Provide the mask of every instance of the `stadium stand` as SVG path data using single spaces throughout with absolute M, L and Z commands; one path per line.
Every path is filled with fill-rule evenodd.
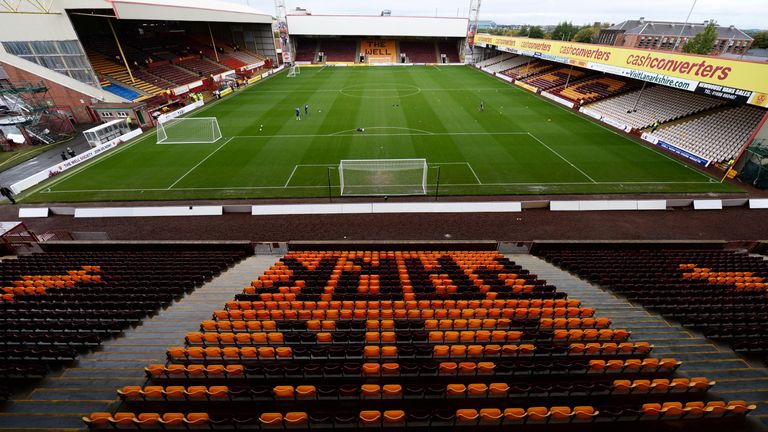
M 242 62 L 247 65 L 255 64 L 267 60 L 267 57 L 254 52 L 249 51 L 239 48 L 235 51 L 229 52 L 226 57 L 234 58 Z
M 131 72 L 135 80 L 132 81 L 128 72 L 124 65 L 120 65 L 115 63 L 108 58 L 92 51 L 87 52 L 92 67 L 97 74 L 131 87 L 141 91 L 148 95 L 154 95 L 160 93 L 171 85 L 171 83 L 153 75 L 140 68 L 133 68 Z
M 219 63 L 229 70 L 235 70 L 243 67 L 249 65 L 237 58 L 233 57 L 229 55 L 220 55 L 219 58 Z
M 7 379 L 33 379 L 46 375 L 49 371 L 75 359 L 80 352 L 99 346 L 105 339 L 119 335 L 128 327 L 140 323 L 145 317 L 199 286 L 246 256 L 245 251 L 192 249 L 181 248 L 175 250 L 139 251 L 126 250 L 78 251 L 40 253 L 2 261 L 0 265 L 0 309 L 2 313 L 0 317 L 0 377 Z
M 190 428 L 217 429 L 328 429 L 351 428 L 450 430 L 463 427 L 508 427 L 512 425 L 546 425 L 550 428 L 581 423 L 651 420 L 681 420 L 714 422 L 716 418 L 742 416 L 756 407 L 743 401 L 719 402 L 706 392 L 716 383 L 701 377 L 673 378 L 681 362 L 671 358 L 651 358 L 652 344 L 628 341 L 629 331 L 610 328 L 611 321 L 594 316 L 594 312 L 495 251 L 429 252 L 397 252 L 293 251 L 285 256 L 193 332 L 186 334 L 186 345 L 167 349 L 167 364 L 151 364 L 145 369 L 149 382 L 143 386 L 127 386 L 117 390 L 122 403 L 116 412 L 95 412 L 82 419 L 92 429 L 132 427 L 143 429 Z
M 514 54 L 506 53 L 501 53 L 503 54 L 481 61 L 476 63 L 477 68 L 486 68 L 498 64 L 502 62 L 510 59 L 516 57 Z
M 526 62 L 517 66 L 502 72 L 505 75 L 517 80 L 522 80 L 540 73 L 545 72 L 554 67 L 554 64 L 538 60 L 534 60 L 529 62 L 526 58 Z
M 736 156 L 759 124 L 765 114 L 765 110 L 750 106 L 741 106 L 720 111 L 716 113 L 683 121 L 658 130 L 653 134 L 658 138 L 711 160 L 720 162 L 730 160 Z
M 497 73 L 514 68 L 527 63 L 529 58 L 522 56 L 513 56 L 509 58 L 497 63 L 491 65 L 486 68 L 491 73 Z
M 318 45 L 318 41 L 310 39 L 300 39 L 297 44 L 295 55 L 295 61 L 300 62 L 315 62 L 317 55 Z
M 563 67 L 546 73 L 523 80 L 526 83 L 538 88 L 543 91 L 556 87 L 565 85 L 569 81 L 575 81 L 586 77 L 589 73 L 588 71 Z
M 656 86 L 645 89 L 640 95 L 640 91 L 625 94 L 589 105 L 589 108 L 620 121 L 636 129 L 643 129 L 649 127 L 656 121 L 663 123 L 677 120 L 688 116 L 706 111 L 726 104 L 725 100 L 700 95 L 689 92 L 676 90 L 665 86 Z
M 447 61 L 449 63 L 459 63 L 460 61 L 458 50 L 457 46 L 455 42 L 450 42 L 444 41 L 439 43 L 438 44 L 438 50 L 440 54 L 446 55 Z
M 581 101 L 586 104 L 591 103 L 607 98 L 638 88 L 639 84 L 635 81 L 630 81 L 617 77 L 603 77 L 590 79 L 572 84 L 567 87 L 551 89 L 550 92 L 570 100 L 577 103 Z
M 206 76 L 223 73 L 229 70 L 221 65 L 203 58 L 192 58 L 190 59 L 185 59 L 178 62 L 177 65 L 196 73 L 202 76 Z
M 413 40 L 404 40 L 400 42 L 400 53 L 405 54 L 407 59 L 411 63 L 435 63 L 437 60 L 435 44 L 432 42 Z
M 357 54 L 357 41 L 352 39 L 348 40 L 342 39 L 320 39 L 319 44 L 318 51 L 324 53 L 324 62 L 355 62 Z
M 547 261 L 592 282 L 609 289 L 667 318 L 677 320 L 683 325 L 703 332 L 705 336 L 729 343 L 736 351 L 765 355 L 768 351 L 768 333 L 761 324 L 768 315 L 768 298 L 766 298 L 768 263 L 764 258 L 734 251 L 718 250 L 666 250 L 631 250 L 601 249 L 588 251 L 549 248 L 538 253 Z
M 151 73 L 160 77 L 167 81 L 177 85 L 182 85 L 191 83 L 200 79 L 199 75 L 185 69 L 163 61 L 164 62 L 154 62 L 150 64 L 149 70 Z

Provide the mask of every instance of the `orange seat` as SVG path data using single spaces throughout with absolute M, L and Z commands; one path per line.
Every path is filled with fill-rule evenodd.
M 185 418 L 184 414 L 180 413 L 165 413 L 162 417 L 161 423 L 166 426 L 179 426 L 185 423 Z
M 291 427 L 297 428 L 304 427 L 307 423 L 309 418 L 307 413 L 303 412 L 289 412 L 285 414 L 284 418 L 287 428 L 293 428 Z
M 82 418 L 84 422 L 88 425 L 92 427 L 99 428 L 106 428 L 113 419 L 111 414 L 106 412 L 95 412 L 87 416 Z
M 280 385 L 282 386 L 277 386 L 273 388 L 273 393 L 276 398 L 283 399 L 292 399 L 294 396 L 294 386 Z
M 591 406 L 577 406 L 573 408 L 573 413 L 574 421 L 590 421 L 599 413 Z
M 467 389 L 465 385 L 461 384 L 447 384 L 446 387 L 446 395 L 449 397 L 464 397 Z
M 376 384 L 363 384 L 360 388 L 361 394 L 366 398 L 379 398 L 381 395 L 381 387 Z
M 488 391 L 488 385 L 481 383 L 472 383 L 467 386 L 468 395 L 471 397 L 485 397 Z
M 393 424 L 397 424 L 404 423 L 406 418 L 405 412 L 400 410 L 388 410 L 383 413 L 383 418 L 385 423 Z
M 382 392 L 385 397 L 397 398 L 402 396 L 402 386 L 398 384 L 385 384 L 382 388 Z
M 188 413 L 184 422 L 188 425 L 201 425 L 210 423 L 210 416 L 206 413 Z
M 316 396 L 316 387 L 313 385 L 300 385 L 295 388 L 295 394 L 297 398 L 306 399 L 314 399 Z
M 114 414 L 113 419 L 113 423 L 118 426 L 123 426 L 134 425 L 134 420 L 136 419 L 136 415 L 133 413 L 119 412 Z
M 164 395 L 168 400 L 175 399 L 185 399 L 185 390 L 186 390 L 184 386 L 167 386 L 164 391 Z
M 367 410 L 359 412 L 359 417 L 360 421 L 364 424 L 371 424 L 380 422 L 381 418 L 381 411 Z
M 259 416 L 259 420 L 261 424 L 269 426 L 277 426 L 282 424 L 283 416 L 279 413 L 263 413 Z
M 551 421 L 556 422 L 565 422 L 569 421 L 572 415 L 572 410 L 568 407 L 552 407 L 549 412 L 551 416 Z
M 117 391 L 121 398 L 134 399 L 140 398 L 142 395 L 142 390 L 141 386 L 124 386 L 123 388 Z
M 538 422 L 542 422 L 547 420 L 550 415 L 549 410 L 545 407 L 531 407 L 527 409 L 527 416 L 529 421 Z
M 508 408 L 503 411 L 505 421 L 509 423 L 522 423 L 527 416 L 527 411 L 522 408 Z

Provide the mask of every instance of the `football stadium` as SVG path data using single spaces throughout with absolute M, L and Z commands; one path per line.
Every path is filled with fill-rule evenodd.
M 474 0 L 451 16 L 360 12 L 377 6 L 341 2 L 344 13 L 307 10 L 276 0 L 267 12 L 242 0 L 0 0 L 0 386 L 0 431 L 202 430 L 563 431 L 720 431 L 768 431 L 768 212 L 768 61 L 761 54 L 767 33 L 695 20 L 696 0 L 685 21 L 632 20 L 574 27 L 565 8 L 551 26 L 499 26 L 485 18 L 546 16 L 560 0 L 537 3 L 531 16 L 526 5 Z M 622 9 L 605 4 L 606 15 Z

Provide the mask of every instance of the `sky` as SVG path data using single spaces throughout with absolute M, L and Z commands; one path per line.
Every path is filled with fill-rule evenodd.
M 667 21 L 685 21 L 694 0 L 612 0 L 482 0 L 480 20 L 491 20 L 501 24 L 531 24 L 540 25 L 555 24 L 563 20 L 569 20 L 576 24 L 592 23 L 596 21 L 616 23 L 629 19 L 642 18 Z M 438 16 L 468 16 L 469 0 L 371 0 L 364 1 L 346 0 L 285 0 L 289 11 L 301 6 L 316 14 L 351 14 L 378 15 L 382 9 L 390 9 L 394 15 L 425 16 L 434 16 L 436 9 Z M 722 25 L 735 25 L 743 29 L 768 28 L 765 19 L 768 15 L 768 0 L 697 0 L 690 22 L 701 22 L 712 18 Z M 275 14 L 274 0 L 225 0 L 247 4 L 264 12 Z

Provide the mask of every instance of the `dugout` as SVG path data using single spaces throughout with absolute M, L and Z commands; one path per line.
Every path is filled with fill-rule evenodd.
M 131 131 L 126 118 L 111 121 L 85 131 L 83 133 L 88 143 L 92 148 L 117 139 L 124 135 L 129 133 Z

